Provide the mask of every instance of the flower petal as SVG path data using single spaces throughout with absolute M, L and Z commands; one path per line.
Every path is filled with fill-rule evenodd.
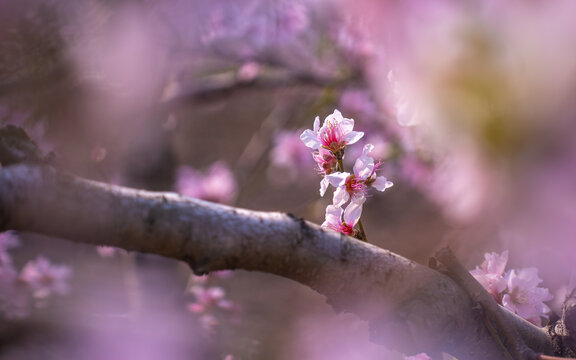
M 363 155 L 358 157 L 353 167 L 354 173 L 357 177 L 365 180 L 370 176 L 371 176 L 374 170 L 374 158 L 367 156 Z
M 321 146 L 321 142 L 319 141 L 316 133 L 309 129 L 306 129 L 300 136 L 301 141 L 308 147 L 313 149 L 317 149 Z
M 355 143 L 361 139 L 364 135 L 364 132 L 350 131 L 344 135 L 344 140 L 348 146 Z
M 348 205 L 344 211 L 344 222 L 350 226 L 354 226 L 359 221 L 362 211 L 363 202 L 357 202 L 353 201 Z
M 370 185 L 375 188 L 379 191 L 383 191 L 393 186 L 393 184 L 391 181 L 387 181 L 386 177 L 380 176 L 375 179 L 375 181 Z
M 345 187 L 339 187 L 334 191 L 333 198 L 333 205 L 337 206 L 341 206 L 347 202 L 350 198 L 350 196 L 347 191 Z
M 320 195 L 323 197 L 329 185 L 329 181 L 326 176 L 321 180 L 320 185 Z
M 340 207 L 332 205 L 328 205 L 326 209 L 325 220 L 321 226 L 324 228 L 331 228 L 338 227 L 341 221 L 342 214 L 344 210 Z
M 343 118 L 340 115 L 340 120 L 339 125 L 342 130 L 343 134 L 347 134 L 351 132 L 353 132 L 354 123 L 355 123 L 353 119 Z
M 346 172 L 336 172 L 326 176 L 330 184 L 334 186 L 335 187 L 343 186 L 347 179 L 350 175 L 350 173 Z

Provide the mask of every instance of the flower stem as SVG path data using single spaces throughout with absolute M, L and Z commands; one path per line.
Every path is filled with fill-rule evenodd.
M 343 162 L 342 159 L 338 159 L 338 171 L 343 172 L 344 172 L 343 166 Z
M 358 225 L 360 232 L 361 240 L 365 242 L 368 242 L 367 237 L 364 230 L 361 220 L 358 221 Z

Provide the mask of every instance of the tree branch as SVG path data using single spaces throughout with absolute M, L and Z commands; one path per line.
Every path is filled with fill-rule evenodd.
M 372 340 L 407 353 L 425 351 L 431 354 L 446 351 L 462 359 L 503 359 L 500 350 L 475 314 L 469 296 L 447 277 L 436 271 L 413 262 L 391 252 L 337 233 L 324 231 L 320 227 L 289 214 L 274 212 L 261 212 L 235 208 L 180 196 L 173 193 L 156 193 L 114 186 L 78 178 L 58 171 L 48 166 L 18 165 L 0 169 L 0 230 L 18 230 L 39 233 L 84 243 L 115 246 L 129 250 L 156 254 L 185 261 L 198 274 L 225 269 L 244 269 L 273 273 L 299 282 L 323 294 L 336 310 L 352 312 L 371 323 Z

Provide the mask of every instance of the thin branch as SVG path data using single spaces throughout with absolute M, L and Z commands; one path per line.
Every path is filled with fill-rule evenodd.
M 267 72 L 263 72 L 253 79 L 248 81 L 244 81 L 238 78 L 236 72 L 230 71 L 199 79 L 194 83 L 194 87 L 183 90 L 163 100 L 164 106 L 171 108 L 178 105 L 197 102 L 197 101 L 218 100 L 228 97 L 248 89 L 259 89 L 264 90 L 271 89 L 284 88 L 294 86 L 309 86 L 322 88 L 327 87 L 343 87 L 352 81 L 347 78 L 323 78 L 305 73 L 294 73 L 285 71 Z
M 323 230 L 318 226 L 286 213 L 250 211 L 179 196 L 172 193 L 155 193 L 104 184 L 75 177 L 46 166 L 17 165 L 0 169 L 0 230 L 16 230 L 33 232 L 91 244 L 115 246 L 128 250 L 151 253 L 186 261 L 197 274 L 224 269 L 243 269 L 267 272 L 295 280 L 323 294 L 336 310 L 351 312 L 370 322 L 372 340 L 404 352 L 447 352 L 463 359 L 503 359 L 499 348 L 475 316 L 468 295 L 448 277 L 388 251 L 343 235 Z

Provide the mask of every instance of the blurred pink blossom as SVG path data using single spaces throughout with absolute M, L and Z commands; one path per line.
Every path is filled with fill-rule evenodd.
M 177 177 L 175 185 L 176 190 L 183 195 L 205 200 L 223 203 L 232 203 L 236 197 L 237 189 L 237 184 L 233 174 L 227 165 L 220 161 L 215 163 L 203 173 L 197 171 L 187 166 L 181 166 L 177 171 Z
M 538 270 L 535 268 L 513 269 L 504 273 L 508 257 L 508 251 L 504 251 L 502 254 L 490 253 L 485 254 L 485 260 L 480 266 L 470 272 L 494 298 L 501 305 L 525 319 L 539 326 L 542 318 L 547 319 L 550 308 L 543 302 L 554 299 L 548 290 L 537 286 L 543 281 L 538 276 Z
M 273 143 L 274 145 L 270 153 L 270 163 L 275 167 L 281 168 L 287 171 L 287 176 L 293 181 L 299 178 L 302 171 L 309 172 L 309 167 L 312 163 L 309 152 L 306 148 L 302 146 L 299 135 L 301 130 L 292 131 L 282 130 L 275 135 Z
M 12 263 L 12 259 L 7 250 L 19 244 L 18 238 L 11 232 L 0 233 L 0 308 L 5 315 L 10 318 L 19 318 L 27 316 L 30 312 L 32 306 L 41 306 L 49 296 L 56 294 L 63 295 L 69 293 L 69 286 L 68 281 L 71 275 L 71 269 L 63 265 L 54 265 L 41 255 L 35 261 L 29 261 L 19 273 Z
M 509 309 L 523 318 L 537 325 L 541 325 L 541 318 L 548 318 L 548 313 L 551 309 L 543 303 L 553 298 L 548 289 L 537 286 L 543 281 L 538 276 L 538 270 L 535 268 L 526 268 L 518 270 L 510 270 L 506 275 L 506 279 L 508 290 L 502 299 L 502 304 Z
M 109 258 L 113 257 L 117 254 L 127 254 L 127 251 L 123 249 L 111 246 L 97 246 L 96 249 L 99 255 L 104 258 Z
M 53 294 L 66 295 L 69 291 L 69 286 L 68 281 L 71 276 L 71 270 L 68 266 L 51 264 L 49 260 L 42 256 L 39 256 L 36 260 L 28 262 L 22 270 L 20 275 L 20 279 L 29 285 L 32 291 L 34 297 L 40 299 L 45 298 Z
M 507 286 L 504 276 L 505 267 L 508 260 L 508 250 L 501 253 L 503 254 L 491 253 L 486 253 L 484 256 L 485 260 L 480 266 L 471 271 L 471 273 L 482 286 L 499 302 L 501 302 L 501 294 Z
M 237 77 L 239 81 L 244 82 L 250 82 L 255 80 L 259 74 L 261 70 L 261 67 L 259 63 L 251 61 L 244 64 L 238 69 L 237 73 Z

